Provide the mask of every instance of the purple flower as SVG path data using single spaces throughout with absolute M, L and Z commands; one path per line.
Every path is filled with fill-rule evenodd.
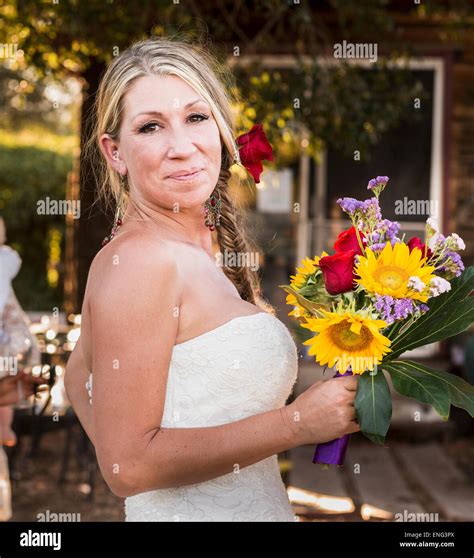
M 380 192 L 385 186 L 389 180 L 389 176 L 378 176 L 375 178 L 370 180 L 368 184 L 367 189 L 372 190 L 377 189 L 375 188 L 381 187 L 381 188 Z
M 376 226 L 370 237 L 370 241 L 368 245 L 373 251 L 383 250 L 387 242 L 391 242 L 392 248 L 400 240 L 397 235 L 400 229 L 400 224 L 395 221 L 391 221 L 387 219 L 384 219 L 377 222 Z
M 395 221 L 391 221 L 385 218 L 382 222 L 383 227 L 385 231 L 385 233 L 388 239 L 392 241 L 394 240 L 398 241 L 397 235 L 400 229 L 400 225 L 399 223 Z M 393 246 L 394 242 L 392 242 Z
M 406 298 L 402 298 L 396 300 L 394 304 L 394 310 L 393 308 L 394 315 L 394 319 L 399 320 L 405 319 L 409 314 L 413 313 L 414 307 L 414 303 L 412 299 Z
M 444 255 L 443 259 L 436 268 L 436 271 L 444 275 L 446 279 L 454 278 L 459 276 L 465 268 L 460 255 L 457 252 L 447 251 Z
M 363 202 L 359 201 L 354 198 L 345 197 L 343 198 L 339 198 L 337 201 L 342 210 L 352 216 L 356 211 L 360 209 Z
M 376 295 L 375 308 L 382 318 L 387 324 L 391 324 L 396 320 L 405 320 L 410 314 L 414 314 L 418 308 L 413 300 L 409 298 L 394 298 L 388 295 Z
M 381 251 L 385 248 L 386 242 L 382 242 L 380 243 L 376 243 L 370 246 L 370 249 L 375 252 L 377 251 Z
M 448 252 L 449 256 L 455 265 L 460 268 L 460 269 L 462 272 L 465 268 L 460 255 L 458 253 L 454 252 Z
M 375 307 L 377 311 L 385 321 L 389 324 L 393 323 L 394 319 L 392 315 L 392 307 L 394 299 L 389 295 L 378 295 L 377 293 L 376 298 Z
M 376 197 L 372 197 L 362 202 L 362 210 L 364 214 L 365 221 L 369 221 L 374 218 L 377 222 L 381 220 L 382 216 L 378 199 Z

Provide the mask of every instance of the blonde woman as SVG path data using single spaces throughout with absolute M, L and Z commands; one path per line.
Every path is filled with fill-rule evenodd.
M 100 192 L 112 195 L 124 215 L 115 221 L 114 233 L 91 264 L 83 306 L 81 336 L 67 366 L 66 389 L 73 406 L 94 446 L 104 479 L 115 494 L 125 498 L 126 521 L 292 521 L 296 520 L 279 472 L 276 454 L 299 445 L 327 441 L 358 430 L 353 404 L 357 382 L 355 376 L 316 383 L 289 405 L 285 405 L 297 377 L 297 349 L 289 332 L 258 296 L 258 279 L 248 267 L 218 267 L 211 242 L 214 234 L 219 250 L 244 253 L 249 251 L 227 187 L 236 147 L 226 72 L 200 47 L 176 40 L 152 38 L 133 44 L 110 64 L 101 82 L 97 97 L 97 124 L 93 140 L 99 146 L 104 173 Z M 213 206 L 206 219 L 203 209 L 211 197 L 221 200 L 219 220 Z

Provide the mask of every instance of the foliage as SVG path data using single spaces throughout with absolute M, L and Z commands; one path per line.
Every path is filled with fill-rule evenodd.
M 56 229 L 64 235 L 65 229 L 64 216 L 52 215 L 37 215 L 37 204 L 39 200 L 44 200 L 48 197 L 55 200 L 65 199 L 68 173 L 72 167 L 71 138 L 58 138 L 46 133 L 42 136 L 36 136 L 36 145 L 32 145 L 34 136 L 30 133 L 19 134 L 16 138 L 4 131 L 0 135 L 0 214 L 5 220 L 7 232 L 7 243 L 18 251 L 23 261 L 21 270 L 12 283 L 20 303 L 28 310 L 39 310 L 62 305 L 62 281 L 54 288 L 49 285 L 47 278 L 47 265 L 50 254 L 51 232 Z

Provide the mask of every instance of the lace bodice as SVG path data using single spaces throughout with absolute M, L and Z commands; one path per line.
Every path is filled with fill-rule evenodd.
M 195 338 L 174 346 L 169 369 L 164 410 L 161 425 L 167 428 L 202 427 L 220 425 L 283 406 L 291 392 L 297 377 L 298 359 L 297 350 L 291 334 L 282 322 L 270 314 L 260 313 L 237 317 Z M 139 494 L 125 499 L 126 521 L 294 521 L 295 519 L 280 473 L 276 454 L 257 463 L 205 482 L 173 488 L 156 490 Z

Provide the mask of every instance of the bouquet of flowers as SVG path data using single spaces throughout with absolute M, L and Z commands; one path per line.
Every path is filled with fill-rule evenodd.
M 334 245 L 335 253 L 305 258 L 290 279 L 290 285 L 280 285 L 288 294 L 286 302 L 295 308 L 288 314 L 300 320 L 300 325 L 316 334 L 304 343 L 319 364 L 336 368 L 336 375 L 361 374 L 355 400 L 356 417 L 362 433 L 373 442 L 383 445 L 390 423 L 392 412 L 391 393 L 382 369 L 390 375 L 394 389 L 401 394 L 432 405 L 444 420 L 448 420 L 451 404 L 464 409 L 474 417 L 474 386 L 455 375 L 399 357 L 406 351 L 443 340 L 466 330 L 474 320 L 474 297 L 469 296 L 474 287 L 474 267 L 465 268 L 458 252 L 466 247 L 457 233 L 446 237 L 440 233 L 434 218 L 426 221 L 425 242 L 416 236 L 405 243 L 405 237 L 399 238 L 399 223 L 382 218 L 379 197 L 390 179 L 385 176 L 379 176 L 369 181 L 368 188 L 373 196 L 363 201 L 345 197 L 336 201 L 351 220 L 353 226 L 339 235 Z M 313 463 L 342 465 L 349 440 L 348 436 L 316 446 Z

